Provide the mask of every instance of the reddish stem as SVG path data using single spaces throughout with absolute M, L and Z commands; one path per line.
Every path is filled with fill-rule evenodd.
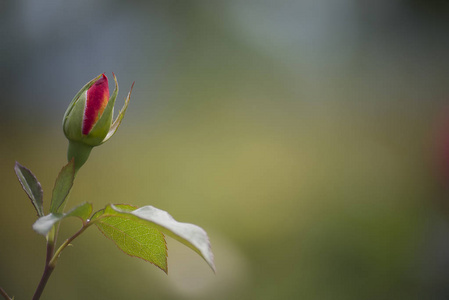
M 0 287 L 0 295 L 2 296 L 7 300 L 12 300 L 12 298 L 10 298 L 6 292 Z

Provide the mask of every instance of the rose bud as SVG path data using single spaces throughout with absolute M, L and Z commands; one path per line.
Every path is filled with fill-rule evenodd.
M 114 74 L 115 88 L 110 98 L 109 97 L 108 78 L 103 74 L 98 76 L 86 84 L 75 96 L 65 113 L 63 120 L 63 127 L 64 133 L 69 141 L 68 156 L 68 161 L 75 158 L 75 170 L 78 171 L 88 158 L 93 147 L 100 145 L 110 139 L 116 132 L 126 111 L 130 98 L 131 91 L 129 92 L 124 105 L 114 122 L 113 121 L 113 110 L 118 91 L 118 85 L 117 80 Z

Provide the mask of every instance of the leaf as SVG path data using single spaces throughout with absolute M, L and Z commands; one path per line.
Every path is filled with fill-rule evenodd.
M 31 171 L 23 166 L 16 162 L 14 169 L 17 176 L 22 187 L 27 194 L 35 208 L 39 217 L 44 216 L 43 205 L 43 191 L 41 185 Z
M 78 217 L 83 221 L 83 225 L 85 225 L 88 219 L 92 212 L 92 204 L 88 203 L 84 203 L 73 208 L 68 212 L 64 214 L 58 213 L 51 213 L 38 219 L 33 225 L 33 229 L 38 233 L 42 235 L 46 236 L 53 226 L 58 222 L 67 217 Z
M 137 208 L 127 205 L 118 205 L 119 208 L 113 210 L 112 205 L 108 205 L 102 210 L 96 213 L 91 220 L 107 238 L 111 239 L 123 252 L 133 257 L 138 257 L 155 265 L 167 273 L 167 250 L 164 235 L 151 223 L 141 219 L 129 213 Z
M 124 217 L 144 225 L 149 228 L 155 228 L 163 233 L 168 235 L 189 247 L 200 255 L 207 262 L 215 273 L 214 257 L 211 249 L 209 239 L 206 232 L 200 227 L 192 224 L 176 222 L 171 215 L 164 211 L 151 206 L 145 206 L 141 208 L 133 210 L 129 210 L 129 206 L 124 208 L 123 205 L 111 205 L 106 206 L 104 212 L 110 215 L 117 214 L 117 216 Z M 97 217 L 94 215 L 92 219 L 93 220 Z
M 32 228 L 38 233 L 42 235 L 46 236 L 53 226 L 55 224 L 61 220 L 64 217 L 63 214 L 51 213 L 47 215 L 42 217 L 41 217 L 33 224 Z
M 89 203 L 85 202 L 73 208 L 63 216 L 68 217 L 76 217 L 80 218 L 83 222 L 83 224 L 86 223 L 92 213 L 93 208 L 91 203 Z
M 64 209 L 64 204 L 66 200 L 71 188 L 72 188 L 75 175 L 74 159 L 72 159 L 67 165 L 62 168 L 56 180 L 55 185 L 53 191 L 52 198 L 50 206 L 50 212 L 55 213 L 59 213 Z
M 200 227 L 193 224 L 177 222 L 171 215 L 164 211 L 151 206 L 145 206 L 131 212 L 130 213 L 140 218 L 151 222 L 157 226 L 157 228 L 167 235 L 175 239 L 189 247 L 200 255 L 208 264 L 215 273 L 214 257 L 211 249 L 210 242 L 207 233 Z

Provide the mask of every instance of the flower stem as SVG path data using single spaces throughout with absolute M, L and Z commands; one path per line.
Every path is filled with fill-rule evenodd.
M 32 300 L 39 300 L 45 287 L 47 283 L 50 276 L 54 269 L 54 266 L 48 265 L 46 265 L 41 279 L 33 297 Z
M 44 271 L 38 286 L 32 299 L 34 300 L 38 300 L 41 296 L 44 289 L 52 272 L 54 268 L 55 267 L 50 265 L 50 262 L 54 254 L 54 250 L 57 228 L 56 230 L 54 226 L 47 236 L 47 249 L 45 266 Z
M 64 241 L 64 243 L 58 248 L 49 262 L 49 265 L 55 267 L 57 261 L 61 253 L 71 242 L 88 228 L 91 224 L 90 222 L 86 222 L 81 228 L 81 229 L 72 236 Z
M 32 300 L 39 300 L 47 283 L 49 278 L 53 271 L 56 266 L 57 261 L 61 253 L 71 242 L 88 228 L 91 224 L 90 222 L 86 222 L 78 232 L 77 232 L 71 237 L 65 240 L 63 244 L 55 251 L 55 232 L 58 230 L 53 227 L 52 231 L 48 234 L 46 262 L 43 274 L 33 297 Z
M 69 144 L 68 149 L 67 156 L 69 163 L 74 157 L 75 163 L 75 173 L 76 175 L 78 171 L 81 167 L 87 160 L 90 154 L 93 147 L 86 144 L 69 140 Z
M 0 295 L 2 296 L 7 300 L 12 300 L 12 298 L 10 298 L 6 292 L 0 287 Z

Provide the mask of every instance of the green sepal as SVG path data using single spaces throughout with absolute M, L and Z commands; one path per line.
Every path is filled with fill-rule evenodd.
M 92 146 L 97 146 L 103 143 L 104 139 L 108 134 L 110 130 L 113 118 L 114 107 L 118 92 L 118 83 L 115 74 L 113 74 L 114 79 L 115 83 L 115 87 L 106 107 L 103 112 L 101 116 L 87 136 L 84 135 L 83 142 Z
M 63 128 L 65 136 L 70 140 L 78 141 L 82 141 L 84 137 L 82 133 L 83 119 L 87 97 L 87 89 L 78 97 L 76 102 L 73 105 L 70 110 L 70 112 L 64 123 Z
M 83 93 L 87 91 L 102 75 L 103 74 L 101 74 L 94 78 L 86 84 L 81 89 L 75 96 L 72 100 L 64 115 L 63 120 L 63 128 L 65 128 L 66 119 L 67 119 L 69 115 L 72 111 L 75 105 L 78 101 L 77 101 Z M 83 108 L 84 110 L 84 106 L 83 104 Z
M 134 84 L 134 82 L 131 87 L 130 91 L 128 94 L 124 104 L 117 117 L 110 128 L 108 133 L 102 142 L 103 143 L 110 139 L 115 133 L 120 125 L 122 120 L 123 119 L 127 109 Z

